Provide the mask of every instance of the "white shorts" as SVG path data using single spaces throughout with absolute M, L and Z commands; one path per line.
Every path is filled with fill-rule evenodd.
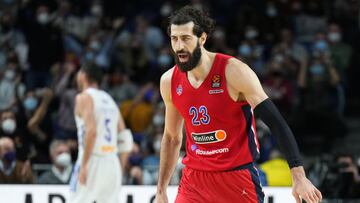
M 78 180 L 78 176 L 80 169 L 80 161 L 78 160 L 75 166 L 70 182 L 70 188 L 71 192 L 70 199 L 70 203 L 119 203 L 119 198 L 121 182 L 121 168 L 117 154 L 104 156 L 92 155 L 91 156 L 88 163 L 88 172 L 86 181 L 85 185 L 80 184 Z

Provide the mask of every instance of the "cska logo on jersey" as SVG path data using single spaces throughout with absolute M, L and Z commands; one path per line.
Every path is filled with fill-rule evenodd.
M 181 85 L 178 85 L 178 87 L 176 89 L 177 96 L 178 94 L 180 97 L 181 93 L 182 95 L 183 89 Z
M 212 82 L 211 87 L 214 88 L 219 88 L 221 84 L 221 76 L 217 74 L 212 77 Z

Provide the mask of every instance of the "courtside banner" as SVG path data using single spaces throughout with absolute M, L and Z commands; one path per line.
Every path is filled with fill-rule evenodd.
M 69 187 L 65 185 L 0 185 L 0 203 L 68 203 L 70 194 L 69 191 Z M 155 198 L 156 186 L 122 186 L 119 196 L 121 199 L 120 203 L 153 203 Z M 295 201 L 291 194 L 291 188 L 285 187 L 263 187 L 266 196 L 265 199 L 265 203 L 291 203 Z M 174 202 L 177 192 L 177 186 L 169 186 L 168 190 L 168 194 L 169 202 Z

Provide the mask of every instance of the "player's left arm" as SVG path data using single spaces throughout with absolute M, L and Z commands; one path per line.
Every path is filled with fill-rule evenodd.
M 242 95 L 260 117 L 269 127 L 275 136 L 280 148 L 284 154 L 290 167 L 293 181 L 293 194 L 295 197 L 296 201 L 300 203 L 300 199 L 299 196 L 309 202 L 319 202 L 322 198 L 320 191 L 306 178 L 299 150 L 293 134 L 289 127 L 277 108 L 265 93 L 257 76 L 247 65 L 232 57 L 229 61 L 226 68 L 226 76 L 228 84 L 237 94 Z
M 84 142 L 84 152 L 81 165 L 79 179 L 80 183 L 85 184 L 86 184 L 87 171 L 88 165 L 89 160 L 95 144 L 96 136 L 96 123 L 94 111 L 94 106 L 92 98 L 88 94 L 84 93 L 77 95 L 76 100 L 76 105 L 75 110 L 77 115 L 81 117 L 84 121 L 86 132 L 85 131 Z

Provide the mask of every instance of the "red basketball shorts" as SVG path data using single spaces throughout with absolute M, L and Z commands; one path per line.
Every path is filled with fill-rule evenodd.
M 175 203 L 264 203 L 264 194 L 261 187 L 257 169 L 251 163 L 249 166 L 242 169 L 220 172 L 211 172 L 194 170 L 186 167 L 184 168 Z

